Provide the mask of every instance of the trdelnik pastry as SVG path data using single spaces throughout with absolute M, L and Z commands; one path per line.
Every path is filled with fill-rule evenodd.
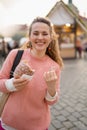
M 14 72 L 14 77 L 17 78 L 22 77 L 20 78 L 25 78 L 32 79 L 33 75 L 35 71 L 35 70 L 30 67 L 27 62 L 28 61 L 21 61 L 17 67 L 16 68 Z

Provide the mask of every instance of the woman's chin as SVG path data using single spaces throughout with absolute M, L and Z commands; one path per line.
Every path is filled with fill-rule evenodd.
M 44 51 L 46 49 L 43 47 L 37 47 L 37 49 L 36 47 L 37 51 Z

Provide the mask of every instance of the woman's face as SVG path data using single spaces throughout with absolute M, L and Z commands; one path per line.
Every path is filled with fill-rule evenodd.
M 36 50 L 37 51 L 44 51 L 45 53 L 46 49 L 51 41 L 50 27 L 46 24 L 41 22 L 36 22 L 38 23 L 34 23 L 32 26 L 31 33 L 30 32 L 30 37 L 29 38 L 32 44 L 32 48 Z

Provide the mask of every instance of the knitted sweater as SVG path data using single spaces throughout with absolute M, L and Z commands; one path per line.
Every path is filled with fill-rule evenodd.
M 58 98 L 54 101 L 47 101 L 45 98 L 47 90 L 47 85 L 44 79 L 44 72 L 49 71 L 49 69 L 53 66 L 55 66 L 57 75 L 58 75 L 58 79 L 56 87 L 56 89 L 58 92 L 59 95 L 59 88 L 60 74 L 60 70 L 59 65 L 48 56 L 47 55 L 43 58 L 39 59 L 31 55 L 29 49 L 26 49 L 24 52 L 22 57 L 21 60 L 27 60 L 29 65 L 35 70 L 35 73 L 32 80 L 21 90 L 19 91 L 11 92 L 11 94 L 5 106 L 1 117 L 4 123 L 18 130 L 44 130 L 49 127 L 50 121 L 50 110 L 49 105 L 51 105 L 57 102 Z M 15 49 L 11 51 L 7 57 L 0 71 L 0 91 L 7 93 L 8 91 L 5 86 L 5 81 L 10 78 L 9 77 L 10 70 L 12 66 L 14 59 L 17 53 L 17 49 Z

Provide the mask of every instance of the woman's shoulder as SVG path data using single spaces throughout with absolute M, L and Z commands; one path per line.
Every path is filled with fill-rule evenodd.
M 12 49 L 9 53 L 9 55 L 13 55 L 17 53 L 19 49 Z
M 51 58 L 48 56 L 47 57 L 48 61 L 48 65 L 50 62 L 51 65 L 56 67 L 58 70 L 60 68 L 59 64 Z
M 8 60 L 12 59 L 10 60 L 13 61 L 15 57 L 16 56 L 19 49 L 12 49 L 7 56 L 6 59 L 6 60 L 10 59 Z
M 17 56 L 15 55 L 19 52 L 17 51 L 25 51 L 22 49 L 16 48 L 18 49 L 13 49 L 9 52 L 8 57 L 10 55 L 12 57 Z

